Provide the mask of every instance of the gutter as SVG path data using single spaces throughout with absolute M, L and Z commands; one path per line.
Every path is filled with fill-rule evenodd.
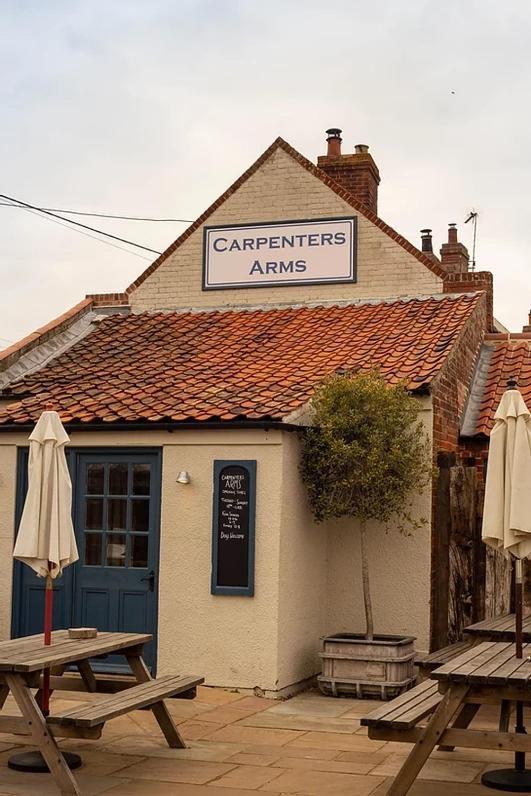
M 93 423 L 88 424 L 72 423 L 63 423 L 65 429 L 70 432 L 91 431 L 97 432 L 106 431 L 165 431 L 172 433 L 182 430 L 196 430 L 263 429 L 264 431 L 277 430 L 291 432 L 303 431 L 307 426 L 287 423 L 280 421 L 250 420 L 248 421 L 201 421 L 169 422 Z M 0 426 L 0 433 L 19 432 L 30 432 L 35 428 L 35 423 L 27 424 L 8 423 Z

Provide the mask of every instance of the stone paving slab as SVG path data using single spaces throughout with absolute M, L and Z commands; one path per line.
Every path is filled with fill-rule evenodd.
M 169 707 L 189 745 L 184 750 L 169 749 L 150 711 L 139 711 L 108 722 L 99 741 L 61 740 L 61 748 L 79 751 L 85 764 L 76 774 L 84 796 L 249 796 L 260 793 L 276 796 L 384 796 L 409 749 L 409 745 L 369 740 L 364 729 L 359 727 L 359 718 L 380 704 L 374 700 L 334 699 L 312 691 L 281 702 L 201 686 L 195 701 L 168 700 Z M 489 791 L 480 785 L 480 774 L 488 768 L 511 765 L 511 753 L 457 749 L 451 753 L 434 751 L 409 796 L 488 796 Z M 51 775 L 22 774 L 7 769 L 7 760 L 12 753 L 24 749 L 24 737 L 2 735 L 0 739 L 0 796 L 59 796 Z M 71 707 L 72 701 L 87 701 L 87 695 L 78 692 L 62 693 L 54 703 L 54 709 Z M 477 728 L 496 726 L 496 711 L 481 711 L 474 724 Z

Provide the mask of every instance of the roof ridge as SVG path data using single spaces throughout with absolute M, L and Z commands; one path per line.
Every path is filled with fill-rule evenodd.
M 179 315 L 212 315 L 216 314 L 268 312 L 292 310 L 296 311 L 305 310 L 354 307 L 396 304 L 406 304 L 416 302 L 429 302 L 461 301 L 468 299 L 478 299 L 484 291 L 476 291 L 468 293 L 452 293 L 428 294 L 374 298 L 316 300 L 311 302 L 267 304 L 261 305 L 194 307 L 147 310 L 133 313 L 129 316 L 119 316 L 123 317 Z
M 254 163 L 235 180 L 183 233 L 126 288 L 125 294 L 129 295 L 138 287 L 180 246 L 206 221 L 213 212 L 217 209 L 251 177 L 276 150 L 280 148 L 288 154 L 305 169 L 319 179 L 352 207 L 379 228 L 441 279 L 445 279 L 448 275 L 444 268 L 425 255 L 417 248 L 358 200 L 351 193 L 341 186 L 281 137 L 279 136 L 273 142 L 257 159 Z

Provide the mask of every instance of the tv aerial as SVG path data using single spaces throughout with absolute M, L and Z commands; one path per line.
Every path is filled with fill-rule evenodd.
M 472 258 L 470 264 L 470 270 L 475 272 L 476 262 L 476 243 L 477 235 L 478 211 L 471 209 L 467 218 L 464 223 L 466 224 L 472 221 L 473 227 L 473 235 Z

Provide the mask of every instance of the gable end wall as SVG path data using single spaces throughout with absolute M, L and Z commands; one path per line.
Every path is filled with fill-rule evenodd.
M 441 293 L 443 282 L 416 258 L 370 221 L 355 211 L 352 206 L 294 160 L 287 152 L 279 148 L 217 209 L 208 217 L 205 226 L 330 217 L 358 216 L 358 283 L 208 291 L 202 291 L 203 225 L 194 231 L 158 268 L 130 293 L 132 312 L 173 310 L 177 309 L 246 306 L 273 304 L 347 300 Z

